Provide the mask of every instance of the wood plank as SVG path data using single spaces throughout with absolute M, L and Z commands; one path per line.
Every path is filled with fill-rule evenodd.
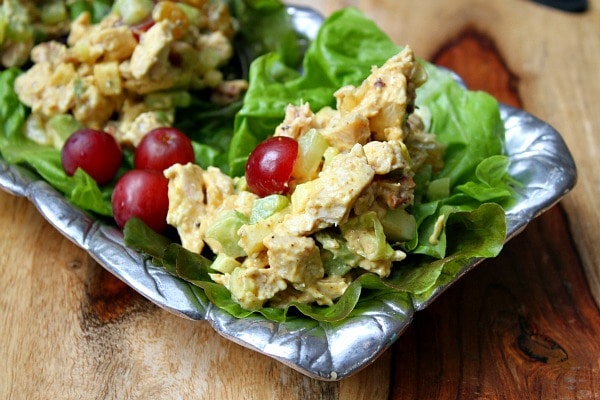
M 569 237 L 565 212 L 559 207 L 555 207 L 532 223 L 523 233 L 508 244 L 498 258 L 484 262 L 438 299 L 427 309 L 418 314 L 407 331 L 394 345 L 392 380 L 394 384 L 390 397 L 394 399 L 446 399 L 469 398 L 504 399 L 560 399 L 567 398 L 596 399 L 600 393 L 600 314 L 589 292 L 576 251 Z

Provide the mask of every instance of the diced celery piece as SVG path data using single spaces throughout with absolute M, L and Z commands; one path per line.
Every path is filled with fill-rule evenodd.
M 326 275 L 331 276 L 335 275 L 339 276 L 343 276 L 353 268 L 357 266 L 362 258 L 348 248 L 346 241 L 342 238 L 332 234 L 321 231 L 315 234 L 315 239 L 320 243 L 322 248 L 321 257 Z
M 368 212 L 359 216 L 350 219 L 344 224 L 340 226 L 343 236 L 346 240 L 349 249 L 359 255 L 371 261 L 390 260 L 394 257 L 394 251 L 387 242 L 382 225 L 375 212 Z
M 439 178 L 441 179 L 434 180 L 429 183 L 427 191 L 427 195 L 428 199 L 432 200 L 436 200 L 443 199 L 448 197 L 450 193 L 450 178 Z
M 40 4 L 40 16 L 43 23 L 49 25 L 53 25 L 63 21 L 67 20 L 67 10 L 65 4 L 62 0 L 52 0 Z
M 206 238 L 216 240 L 221 246 L 221 250 L 217 253 L 223 253 L 228 256 L 234 258 L 245 256 L 246 254 L 238 243 L 239 239 L 238 231 L 242 225 L 247 224 L 248 220 L 244 214 L 234 210 L 230 210 L 223 213 L 206 231 Z
M 339 154 L 339 150 L 338 150 L 334 147 L 328 147 L 324 153 L 323 156 L 324 160 L 323 167 L 325 167 L 333 158 Z
M 212 270 L 218 271 L 222 273 L 230 273 L 236 268 L 241 266 L 241 263 L 235 259 L 223 253 L 219 253 L 211 265 Z
M 2 11 L 1 7 L 0 9 L 0 47 L 4 42 L 5 37 L 6 33 L 7 25 L 6 19 L 3 14 Z
M 129 25 L 133 25 L 141 22 L 151 14 L 154 5 L 152 0 L 116 0 L 113 6 L 113 11 L 120 15 L 125 23 Z
M 184 3 L 177 3 L 177 6 L 183 10 L 187 17 L 189 21 L 190 25 L 199 26 L 201 25 L 202 21 L 202 15 L 201 11 L 197 8 Z
M 229 281 L 229 289 L 232 294 L 232 296 L 240 301 L 245 309 L 253 310 L 261 308 L 264 302 L 256 296 L 258 289 L 255 280 L 248 276 L 246 268 L 235 268 L 231 273 Z
M 13 0 L 5 0 L 2 4 L 2 13 L 6 21 L 6 26 L 4 31 L 5 39 L 9 39 L 18 43 L 26 43 L 31 41 L 33 37 L 33 28 L 28 15 L 27 10 L 19 1 Z
M 40 115 L 35 113 L 32 113 L 27 117 L 24 128 L 24 133 L 26 137 L 35 142 L 39 144 L 47 146 L 49 145 L 53 145 L 53 139 L 48 133 L 46 126 L 47 125 L 43 119 Z
M 429 132 L 431 126 L 432 118 L 431 112 L 428 107 L 425 106 L 421 104 L 418 108 L 415 109 L 414 113 L 418 115 L 420 117 L 422 122 L 424 126 L 424 130 L 425 132 Z
M 144 104 L 147 108 L 152 110 L 161 109 L 166 110 L 178 107 L 186 107 L 190 105 L 191 101 L 191 96 L 186 90 L 173 90 L 175 91 L 156 92 L 147 94 L 144 99 Z
M 50 135 L 53 139 L 54 146 L 57 148 L 62 148 L 62 146 L 69 136 L 77 130 L 82 128 L 82 126 L 72 115 L 68 114 L 60 114 L 50 118 L 47 124 L 47 128 Z
M 329 145 L 326 139 L 315 129 L 311 129 L 298 139 L 298 154 L 294 166 L 292 176 L 302 181 L 313 180 L 316 176 L 320 165 L 323 159 L 323 156 Z
M 387 239 L 391 242 L 404 242 L 409 241 L 415 238 L 417 233 L 416 222 L 415 217 L 402 208 L 390 209 L 380 220 L 382 226 Z
M 244 225 L 239 231 L 240 239 L 239 244 L 248 255 L 260 252 L 265 248 L 263 241 L 265 237 L 272 233 L 275 226 L 282 223 L 288 209 L 287 208 L 274 214 L 267 218 L 259 221 L 253 224 Z
M 288 197 L 282 195 L 274 194 L 255 200 L 251 211 L 249 219 L 249 223 L 252 224 L 265 219 L 278 212 L 282 210 L 288 206 L 290 202 Z

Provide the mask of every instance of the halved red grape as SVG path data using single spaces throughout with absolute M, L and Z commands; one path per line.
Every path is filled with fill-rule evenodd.
M 184 165 L 190 162 L 194 162 L 194 152 L 192 144 L 189 138 L 182 132 L 175 128 L 169 127 L 163 127 L 154 129 L 147 133 L 135 149 L 134 158 L 134 164 L 137 169 L 151 169 L 161 171 L 177 163 Z
M 113 136 L 105 132 L 91 129 L 82 129 L 75 132 L 68 138 L 63 146 L 61 153 L 61 160 L 63 168 L 68 175 L 72 176 L 79 167 L 91 176 L 100 185 L 110 182 L 116 174 L 121 164 L 122 158 L 122 153 L 119 145 Z
M 131 170 L 124 174 L 119 180 L 115 186 L 111 200 L 113 213 L 115 221 L 119 227 L 123 228 L 127 221 L 133 217 L 137 217 L 146 223 L 149 227 L 158 232 L 165 231 L 168 225 L 166 221 L 169 203 L 168 198 L 168 179 L 163 176 L 162 172 L 151 170 Z
M 139 42 L 141 35 L 146 32 L 153 26 L 155 25 L 155 22 L 150 15 L 147 18 L 140 22 L 134 25 L 130 28 L 136 40 Z
M 252 192 L 262 197 L 272 194 L 282 194 L 287 191 L 290 178 L 298 153 L 298 142 L 291 138 L 283 136 L 277 136 L 268 138 L 262 142 L 253 150 L 248 159 L 245 171 L 246 180 L 249 188 Z

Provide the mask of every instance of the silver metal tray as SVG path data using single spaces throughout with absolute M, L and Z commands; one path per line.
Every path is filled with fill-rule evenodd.
M 14 195 L 28 198 L 57 230 L 86 251 L 105 268 L 152 302 L 173 313 L 194 320 L 207 320 L 218 333 L 235 342 L 273 358 L 313 378 L 335 381 L 347 377 L 367 366 L 393 344 L 411 322 L 415 312 L 424 309 L 438 296 L 481 261 L 476 261 L 464 267 L 447 286 L 440 286 L 426 302 L 408 301 L 403 306 L 375 300 L 361 315 L 353 315 L 338 323 L 322 323 L 300 318 L 277 324 L 255 315 L 240 320 L 212 305 L 199 289 L 153 265 L 143 256 L 124 246 L 122 232 L 114 226 L 96 220 L 72 205 L 57 191 L 30 170 L 20 166 L 7 164 L 0 156 L 0 188 Z M 505 151 L 511 161 L 509 173 L 523 185 L 520 189 L 518 202 L 507 212 L 507 240 L 515 236 L 533 219 L 554 205 L 574 187 L 577 177 L 574 161 L 560 134 L 550 126 L 526 112 L 506 105 L 500 105 L 501 114 L 506 130 Z M 297 29 L 312 39 L 322 21 L 321 17 L 310 9 L 292 7 L 288 8 Z

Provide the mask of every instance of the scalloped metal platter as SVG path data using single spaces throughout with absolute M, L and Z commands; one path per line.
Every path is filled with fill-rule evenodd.
M 29 169 L 16 165 L 9 165 L 0 156 L 0 187 L 11 194 L 28 198 L 57 230 L 86 251 L 105 268 L 152 302 L 169 311 L 185 318 L 208 321 L 219 334 L 237 343 L 278 360 L 308 376 L 318 379 L 334 381 L 350 376 L 370 364 L 398 338 L 411 322 L 415 312 L 425 308 L 452 284 L 477 265 L 479 261 L 468 264 L 448 285 L 438 288 L 424 303 L 409 299 L 401 306 L 383 301 L 375 301 L 359 315 L 353 315 L 337 324 L 322 323 L 300 318 L 283 323 L 275 323 L 254 315 L 238 320 L 226 312 L 212 305 L 200 290 L 153 265 L 143 256 L 124 246 L 122 232 L 114 226 L 96 220 L 72 205 L 59 193 Z M 506 129 L 505 152 L 511 160 L 509 174 L 523 185 L 520 189 L 518 202 L 506 213 L 508 231 L 507 240 L 518 234 L 533 219 L 554 205 L 575 186 L 577 175 L 574 161 L 560 134 L 550 126 L 526 112 L 506 105 L 500 105 L 501 115 Z M 313 39 L 323 18 L 308 8 L 289 7 L 288 11 L 297 30 Z

